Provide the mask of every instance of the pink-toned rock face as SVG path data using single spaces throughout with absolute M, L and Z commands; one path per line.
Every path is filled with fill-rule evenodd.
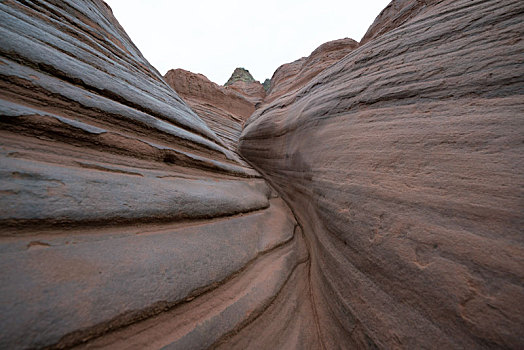
M 183 99 L 207 124 L 224 142 L 230 150 L 236 151 L 239 137 L 241 132 L 243 123 L 255 110 L 255 102 L 252 96 L 241 90 L 231 89 L 217 85 L 209 80 L 203 74 L 197 74 L 181 69 L 175 69 L 167 72 L 164 78 L 167 82 Z
M 255 107 L 258 103 L 262 102 L 266 95 L 266 93 L 261 83 L 257 81 L 253 82 L 236 81 L 229 85 L 224 87 L 224 89 L 237 91 L 239 93 L 251 102 Z
M 358 43 L 350 38 L 335 40 L 322 45 L 312 52 L 310 56 L 299 59 L 293 62 L 282 65 L 276 70 L 271 79 L 271 86 L 263 103 L 268 103 L 282 96 L 291 92 L 295 92 L 306 84 L 322 71 L 342 58 L 357 47 Z
M 215 106 L 223 109 L 234 116 L 246 120 L 254 111 L 254 104 L 246 98 L 251 95 L 241 93 L 240 89 L 234 91 L 218 85 L 210 81 L 203 74 L 197 74 L 180 69 L 175 69 L 167 72 L 164 78 L 171 87 L 182 97 L 186 100 L 199 100 L 203 102 L 211 103 Z
M 379 15 L 368 29 L 366 33 L 360 42 L 361 45 L 388 32 L 397 28 L 413 18 L 420 13 L 425 11 L 430 6 L 436 4 L 438 0 L 392 0 L 384 10 Z
M 163 79 L 135 47 L 106 4 L 99 0 L 1 1 L 0 7 L 0 349 L 50 348 L 157 349 L 521 349 L 524 337 L 524 206 L 523 202 L 524 66 L 523 22 L 524 2 L 515 0 L 394 0 L 374 22 L 360 45 L 349 38 L 321 44 L 311 55 L 280 67 L 274 74 L 268 96 L 246 70 L 238 67 L 224 88 L 201 75 L 174 69 Z M 250 116 L 240 141 L 240 152 L 258 171 L 236 153 L 243 120 Z
M 194 73 L 180 69 L 175 69 L 167 72 L 164 79 L 225 143 L 229 149 L 236 152 L 239 138 L 244 122 L 254 111 L 257 105 L 261 103 L 266 95 L 264 88 L 258 81 L 246 81 L 238 80 L 230 82 L 225 86 L 220 86 L 212 82 L 203 75 Z M 249 72 L 241 68 L 237 68 L 236 72 L 249 74 L 249 78 L 253 80 Z M 235 74 L 230 80 L 234 80 Z
M 524 3 L 520 1 L 489 1 L 447 0 L 418 8 L 420 1 L 403 1 L 399 11 L 418 7 L 416 15 L 397 25 L 395 11 L 385 14 L 387 31 L 376 24 L 367 42 L 321 73 L 296 92 L 279 93 L 274 101 L 256 111 L 248 121 L 241 138 L 240 151 L 279 191 L 291 206 L 306 236 L 311 256 L 311 289 L 323 346 L 327 348 L 436 349 L 522 348 L 524 336 L 524 206 L 523 202 L 524 68 Z M 290 65 L 289 71 L 300 72 L 303 59 Z

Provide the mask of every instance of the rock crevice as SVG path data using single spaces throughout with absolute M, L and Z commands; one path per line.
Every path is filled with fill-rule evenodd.
M 308 56 L 281 66 L 264 86 L 239 68 L 224 87 L 213 83 L 204 76 L 176 68 L 162 77 L 143 57 L 102 0 L 0 2 L 0 348 L 325 349 L 459 349 L 518 348 L 522 345 L 524 281 L 522 123 L 524 85 L 523 6 L 521 1 L 453 0 L 433 1 L 395 0 L 379 15 L 360 43 L 347 38 L 324 43 Z

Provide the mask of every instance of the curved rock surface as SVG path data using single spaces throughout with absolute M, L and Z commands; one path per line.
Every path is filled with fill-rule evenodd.
M 331 41 L 323 44 L 313 51 L 308 57 L 304 57 L 293 62 L 282 65 L 276 70 L 271 79 L 269 88 L 264 103 L 269 103 L 286 94 L 293 93 L 305 85 L 317 75 L 328 67 L 341 59 L 358 46 L 358 43 L 352 39 L 346 38 Z
M 224 142 L 230 150 L 236 151 L 243 123 L 255 110 L 255 102 L 250 100 L 250 96 L 243 95 L 242 91 L 238 91 L 217 85 L 201 74 L 197 74 L 181 69 L 175 69 L 167 72 L 164 77 L 166 81 L 183 99 L 207 124 Z
M 360 42 L 361 45 L 390 31 L 399 27 L 423 11 L 425 11 L 428 6 L 435 4 L 438 0 L 392 0 L 384 10 L 377 17 L 371 26 L 370 26 Z
M 126 341 L 123 348 L 139 344 L 184 348 L 202 348 L 221 343 L 265 312 L 276 299 L 299 297 L 294 294 L 297 275 L 303 284 L 309 257 L 302 235 L 290 210 L 258 174 L 232 151 L 235 138 L 215 125 L 202 113 L 200 118 L 145 60 L 102 1 L 51 1 L 0 2 L 0 249 L 0 349 L 91 347 L 114 341 L 115 329 L 127 330 L 146 326 Z M 301 313 L 312 315 L 311 303 L 302 305 Z M 158 337 L 157 321 L 170 332 Z M 200 81 L 205 94 L 215 90 Z M 240 125 L 240 116 L 231 115 L 231 121 Z M 288 341 L 298 343 L 303 337 L 294 337 Z M 302 332 L 317 335 L 302 327 Z
M 140 53 L 101 0 L 0 2 L 0 316 L 0 348 L 24 348 L 309 349 L 457 349 L 520 348 L 524 338 L 524 238 L 523 165 L 524 59 L 524 5 L 518 0 L 394 0 L 377 18 L 360 44 L 348 38 L 323 44 L 309 56 L 278 68 L 266 98 L 254 82 L 237 81 L 223 88 L 202 76 L 181 70 L 169 71 L 165 81 Z M 236 151 L 242 122 L 253 111 L 240 140 L 240 151 L 258 171 L 243 161 Z
M 258 103 L 262 102 L 266 96 L 266 92 L 262 84 L 258 81 L 252 82 L 247 82 L 238 80 L 229 85 L 225 86 L 225 89 L 229 90 L 233 90 L 238 92 L 254 105 L 256 109 Z
M 524 5 L 523 1 L 446 0 L 442 1 L 396 1 L 379 17 L 362 45 L 322 72 L 300 89 L 284 88 L 278 94 L 273 86 L 278 80 L 278 70 L 272 81 L 273 102 L 263 106 L 249 119 L 241 137 L 240 151 L 278 190 L 292 207 L 308 243 L 311 260 L 311 295 L 320 326 L 320 340 L 324 348 L 486 349 L 522 347 L 524 321 L 524 266 L 523 144 L 524 80 Z M 301 59 L 288 66 L 291 87 L 307 59 Z
M 185 100 L 198 100 L 213 104 L 213 106 L 221 108 L 232 114 L 245 120 L 254 112 L 254 104 L 247 100 L 245 96 L 240 93 L 231 90 L 212 82 L 203 75 L 194 73 L 180 69 L 174 69 L 167 72 L 164 77 L 167 83 Z

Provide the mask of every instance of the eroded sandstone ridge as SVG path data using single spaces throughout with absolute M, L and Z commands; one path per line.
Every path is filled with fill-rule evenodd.
M 303 57 L 293 62 L 282 65 L 276 70 L 271 79 L 269 88 L 264 103 L 267 104 L 284 95 L 293 94 L 309 82 L 322 71 L 337 62 L 358 46 L 358 43 L 352 39 L 346 38 L 344 39 L 334 40 L 323 44 L 316 49 L 307 57 Z
M 264 87 L 260 82 L 255 80 L 252 76 L 249 71 L 243 68 L 236 68 L 229 79 L 224 85 L 225 88 L 236 91 L 244 96 L 255 105 L 259 103 L 264 99 L 266 95 L 266 91 Z
M 122 29 L 106 4 L 99 0 L 0 2 L 0 264 L 0 348 L 332 349 L 444 349 L 521 348 L 524 337 L 523 141 L 524 84 L 523 3 L 516 0 L 395 0 L 377 17 L 360 44 L 345 38 L 323 44 L 309 56 L 280 67 L 271 78 L 267 94 L 260 83 L 240 80 L 222 88 L 198 73 L 170 70 L 164 78 L 147 62 Z
M 264 88 L 259 82 L 254 79 L 248 71 L 237 67 L 224 87 L 212 82 L 203 75 L 194 73 L 181 69 L 170 69 L 164 77 L 166 81 L 213 131 L 217 133 L 232 151 L 236 152 L 239 139 L 245 120 L 253 114 L 257 105 L 262 102 L 266 95 Z
M 524 3 L 520 1 L 445 0 L 441 1 L 394 1 L 376 21 L 363 44 L 299 89 L 284 93 L 255 112 L 241 135 L 240 152 L 271 181 L 291 206 L 306 235 L 311 259 L 311 289 L 324 348 L 442 349 L 521 348 L 524 342 L 524 270 L 523 204 L 524 66 Z M 276 90 L 273 77 L 269 96 Z
M 52 1 L 0 2 L 0 173 L 0 349 L 61 348 L 76 346 L 119 348 L 206 348 L 220 343 L 265 312 L 281 317 L 282 323 L 272 325 L 272 336 L 280 331 L 279 340 L 300 348 L 300 342 L 315 344 L 316 331 L 308 321 L 313 319 L 307 288 L 295 288 L 308 283 L 308 253 L 299 227 L 289 209 L 252 168 L 243 162 L 233 150 L 231 135 L 217 124 L 205 123 L 173 90 L 139 52 L 103 2 L 79 0 Z M 254 331 L 251 342 L 267 342 L 263 333 Z M 298 331 L 289 335 L 281 329 L 292 326 Z M 273 309 L 284 298 L 286 308 Z
M 236 151 L 243 123 L 255 111 L 255 105 L 244 96 L 236 91 L 220 86 L 210 81 L 203 74 L 197 74 L 181 69 L 172 69 L 167 72 L 164 78 L 169 85 L 175 90 L 200 118 L 206 122 L 222 139 L 228 146 L 230 150 Z

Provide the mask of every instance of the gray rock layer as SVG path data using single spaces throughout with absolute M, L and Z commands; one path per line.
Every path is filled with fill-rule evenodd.
M 208 96 L 199 96 L 197 116 L 138 51 L 102 0 L 36 0 L 0 2 L 0 329 L 0 348 L 39 348 L 294 349 L 446 349 L 521 348 L 524 337 L 523 145 L 524 79 L 524 6 L 520 0 L 393 1 L 374 22 L 361 44 L 347 38 L 323 44 L 308 57 L 283 66 L 274 74 L 269 94 L 248 121 L 240 140 L 240 151 L 259 172 L 243 161 L 235 151 L 241 118 L 231 118 Z M 187 85 L 187 96 L 198 97 L 189 87 L 208 85 L 204 80 Z M 229 87 L 257 94 L 257 90 L 237 83 Z
M 222 342 L 263 313 L 275 298 L 294 298 L 294 281 L 306 271 L 308 254 L 292 213 L 255 170 L 242 161 L 231 146 L 216 134 L 224 134 L 219 122 L 208 127 L 142 56 L 102 1 L 1 1 L 0 6 L 0 265 L 0 349 L 95 347 L 108 342 L 111 349 L 131 347 L 205 348 Z M 148 328 L 137 337 L 130 325 Z M 125 338 L 114 339 L 115 329 L 126 332 Z M 311 316 L 311 304 L 306 304 L 301 312 Z M 238 140 L 240 125 L 235 131 Z

